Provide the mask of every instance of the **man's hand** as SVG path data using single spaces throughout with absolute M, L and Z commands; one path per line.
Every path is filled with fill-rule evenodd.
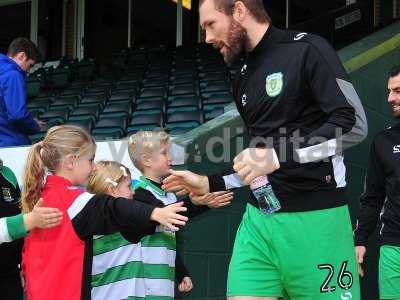
M 196 205 L 206 205 L 211 208 L 219 208 L 230 204 L 233 198 L 233 192 L 225 191 L 218 191 L 220 192 L 209 193 L 202 195 L 196 195 L 192 193 L 189 196 L 191 200 L 192 203 Z
M 276 170 L 280 167 L 279 161 L 276 154 L 274 149 L 262 148 L 247 148 L 237 155 L 234 160 L 234 164 L 233 168 L 238 174 L 241 178 L 244 183 L 248 185 L 257 177 L 270 174 Z
M 41 130 L 45 129 L 47 125 L 47 123 L 43 121 L 41 121 L 37 119 L 34 120 L 37 122 L 37 123 L 40 129 Z
M 364 257 L 366 253 L 366 247 L 364 246 L 356 246 L 355 249 L 356 257 L 358 265 L 358 271 L 361 277 L 365 276 L 364 275 L 364 271 L 362 267 L 363 261 L 364 261 Z
M 170 175 L 165 179 L 163 181 L 162 189 L 163 189 L 169 192 L 175 192 L 178 196 L 182 196 L 191 193 L 197 195 L 203 195 L 209 192 L 209 184 L 208 177 L 206 176 L 199 175 L 189 171 L 180 171 L 170 170 Z

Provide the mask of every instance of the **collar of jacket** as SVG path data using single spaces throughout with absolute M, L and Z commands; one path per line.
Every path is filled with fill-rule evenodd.
M 253 50 L 248 53 L 248 58 L 256 57 L 263 54 L 269 47 L 275 43 L 281 40 L 284 35 L 284 31 L 277 28 L 270 24 L 267 30 L 264 35 L 260 41 Z
M 55 175 L 48 175 L 46 179 L 46 184 L 49 185 L 55 185 L 70 186 L 72 185 L 71 181 L 63 177 Z

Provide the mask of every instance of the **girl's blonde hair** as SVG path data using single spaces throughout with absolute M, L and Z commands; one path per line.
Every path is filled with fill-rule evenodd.
M 62 161 L 67 155 L 72 155 L 79 157 L 95 152 L 96 146 L 94 139 L 89 133 L 80 127 L 71 125 L 65 125 L 61 126 L 56 126 L 49 129 L 43 141 L 37 143 L 32 146 L 29 152 L 23 180 L 24 190 L 21 199 L 21 206 L 24 213 L 30 212 L 39 199 L 42 190 L 44 186 L 46 172 L 50 172 L 54 173 L 59 168 Z
M 109 189 L 124 180 L 125 177 L 131 175 L 129 169 L 123 165 L 117 162 L 113 161 L 99 161 L 96 165 L 96 170 L 92 172 L 87 186 L 87 190 L 91 193 L 98 194 L 102 193 L 104 194 L 109 192 Z
M 169 143 L 169 136 L 166 132 L 162 131 L 139 131 L 129 137 L 128 142 L 128 151 L 130 158 L 132 162 L 139 170 L 143 172 L 143 167 L 141 161 L 141 154 L 146 153 L 152 153 L 155 151 L 160 149 L 161 145 Z

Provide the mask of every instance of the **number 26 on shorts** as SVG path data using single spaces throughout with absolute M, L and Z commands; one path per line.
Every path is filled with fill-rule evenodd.
M 351 288 L 353 284 L 353 277 L 352 273 L 346 270 L 346 269 L 348 265 L 348 261 L 344 261 L 341 265 L 339 272 L 339 273 L 336 278 L 337 285 L 342 289 L 347 290 Z M 321 264 L 317 266 L 319 270 L 327 270 L 328 272 L 327 276 L 324 281 L 320 287 L 320 292 L 323 293 L 333 292 L 337 290 L 335 285 L 331 285 L 331 283 L 335 275 L 335 271 L 334 267 L 330 264 Z

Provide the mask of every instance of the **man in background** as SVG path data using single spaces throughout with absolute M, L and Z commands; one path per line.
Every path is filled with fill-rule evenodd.
M 11 43 L 8 49 L 7 55 L 0 54 L 0 147 L 27 145 L 31 144 L 28 135 L 36 133 L 46 125 L 42 122 L 34 119 L 26 107 L 26 83 L 25 85 L 26 74 L 39 59 L 40 55 L 36 45 L 28 39 L 24 38 L 16 38 Z

